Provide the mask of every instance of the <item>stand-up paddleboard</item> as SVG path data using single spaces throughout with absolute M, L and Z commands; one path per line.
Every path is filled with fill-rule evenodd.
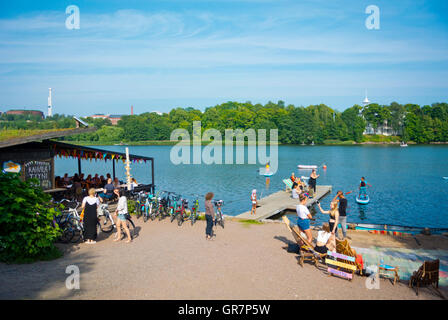
M 368 195 L 362 196 L 360 198 L 359 194 L 357 197 L 356 195 L 356 202 L 360 204 L 368 204 L 370 200 L 369 196 Z
M 274 175 L 275 174 L 271 171 L 269 170 L 265 170 L 267 169 L 263 167 L 258 170 L 261 176 L 262 175 L 266 177 L 269 177 Z
M 316 165 L 298 165 L 298 168 L 301 169 L 316 169 L 319 167 Z

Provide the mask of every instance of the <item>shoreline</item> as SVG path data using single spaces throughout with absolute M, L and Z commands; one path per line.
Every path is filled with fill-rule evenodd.
M 111 142 L 97 141 L 93 142 L 77 141 L 63 141 L 65 142 L 81 146 L 173 146 L 177 145 L 184 146 L 193 146 L 193 143 L 181 143 L 178 141 L 174 141 L 164 140 L 162 141 L 139 141 L 122 143 L 118 142 Z M 314 146 L 382 146 L 399 146 L 401 142 L 376 142 L 369 141 L 357 143 L 355 142 L 345 143 L 347 142 L 335 143 L 331 143 L 315 144 Z M 408 142 L 408 145 L 417 146 L 440 145 L 448 145 L 448 142 L 438 142 L 422 143 Z M 284 146 L 291 146 L 310 147 L 314 145 L 288 144 L 278 143 L 271 145 Z M 201 146 L 205 146 L 210 144 L 209 140 L 201 142 Z M 257 146 L 271 146 L 270 142 L 265 144 L 257 144 Z M 245 141 L 244 146 L 252 146 L 254 145 L 246 143 Z M 225 144 L 223 143 L 220 145 L 225 146 Z M 235 142 L 232 146 L 236 146 Z

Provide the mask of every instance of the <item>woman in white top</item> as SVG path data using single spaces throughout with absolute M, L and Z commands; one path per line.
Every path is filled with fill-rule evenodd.
M 97 208 L 99 205 L 99 199 L 95 195 L 95 189 L 92 188 L 88 190 L 89 196 L 84 197 L 82 204 L 82 209 L 84 209 L 84 219 L 83 217 L 84 225 L 84 238 L 86 243 L 91 244 L 96 243 L 97 233 Z
M 252 205 L 251 214 L 253 213 L 255 216 L 256 212 L 256 206 L 257 202 L 256 189 L 254 189 L 252 190 L 251 199 Z
M 300 204 L 296 206 L 297 216 L 298 214 L 297 224 L 300 229 L 304 231 L 310 243 L 312 242 L 312 235 L 310 227 L 310 219 L 312 219 L 312 216 L 306 206 L 307 201 L 308 197 L 304 194 L 300 194 L 299 196 Z
M 327 253 L 327 251 L 333 251 L 336 247 L 335 238 L 334 233 L 330 232 L 330 228 L 328 224 L 325 222 L 322 226 L 322 231 L 321 229 L 318 233 L 316 244 L 314 250 L 320 253 Z
M 124 189 L 119 190 L 115 188 L 114 192 L 117 196 L 119 198 L 116 211 L 115 212 L 116 217 L 117 237 L 114 241 L 120 241 L 122 236 L 121 232 L 121 228 L 122 226 L 128 238 L 127 243 L 130 243 L 132 240 L 126 221 L 126 216 L 128 213 L 127 203 L 127 199 L 125 195 L 123 194 L 125 193 Z

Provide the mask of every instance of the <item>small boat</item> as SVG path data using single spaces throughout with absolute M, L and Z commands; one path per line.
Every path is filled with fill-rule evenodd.
M 402 233 L 413 234 L 419 234 L 423 233 L 428 234 L 442 234 L 448 232 L 448 228 L 431 228 L 417 227 L 405 226 L 389 225 L 375 224 L 353 223 L 349 223 L 348 226 L 349 229 L 370 231 L 369 232 L 381 234 L 398 234 Z
M 403 142 L 401 142 L 400 145 L 400 147 L 408 147 L 407 143 Z
M 303 180 L 309 180 L 310 177 L 301 176 L 300 179 Z
M 319 167 L 316 165 L 298 165 L 298 168 L 301 169 L 316 169 Z
M 368 195 L 362 196 L 358 196 L 360 195 L 356 196 L 356 202 L 360 204 L 363 204 L 364 205 L 369 203 L 370 199 Z
M 265 177 L 269 177 L 273 175 L 275 173 L 271 172 L 266 172 L 263 174 Z

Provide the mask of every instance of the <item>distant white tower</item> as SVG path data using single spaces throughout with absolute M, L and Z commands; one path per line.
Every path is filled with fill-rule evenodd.
M 48 112 L 47 116 L 50 117 L 52 116 L 52 88 L 49 88 L 48 105 Z
M 370 104 L 370 100 L 369 102 L 367 95 L 367 90 L 365 90 L 365 99 L 363 101 L 363 105 L 364 107 Z

